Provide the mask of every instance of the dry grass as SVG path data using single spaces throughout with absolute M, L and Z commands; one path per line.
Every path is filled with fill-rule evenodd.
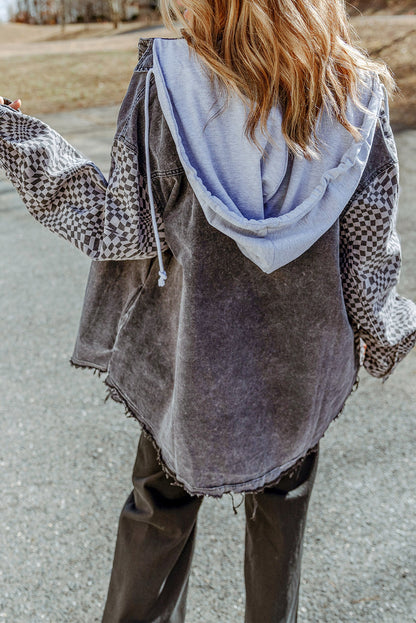
M 18 57 L 13 62 L 5 61 L 0 62 L 1 93 L 10 98 L 20 97 L 24 105 L 24 111 L 28 114 L 36 115 L 80 108 L 116 104 L 121 103 L 137 59 L 136 53 L 131 51 L 113 51 L 109 52 L 90 52 L 85 54 L 57 55 L 53 56 L 47 55 L 28 57 Z
M 118 30 L 115 31 L 111 23 L 101 23 L 84 25 L 74 24 L 67 24 L 63 33 L 60 26 L 43 26 L 9 23 L 0 23 L 0 35 L 1 47 L 8 44 L 25 45 L 33 43 L 52 41 L 64 41 L 74 39 L 85 39 L 109 36 L 115 36 L 122 35 L 141 28 L 145 28 L 149 24 L 138 22 L 120 23 Z
M 20 97 L 24 103 L 24 109 L 27 113 L 36 115 L 65 110 L 94 106 L 119 104 L 126 90 L 137 55 L 136 48 L 138 39 L 142 36 L 160 36 L 164 31 L 138 29 L 139 24 L 123 24 L 119 31 L 113 31 L 111 24 L 92 24 L 87 31 L 84 26 L 70 25 L 62 35 L 59 27 L 47 26 L 42 27 L 11 24 L 0 25 L 0 94 L 11 98 Z M 391 115 L 395 127 L 416 127 L 416 15 L 384 15 L 353 17 L 353 24 L 359 35 L 362 47 L 368 48 L 371 54 L 386 61 L 394 72 L 400 91 L 391 108 Z M 402 0 L 403 7 L 407 0 Z
M 100 24 L 90 25 L 88 29 L 83 26 L 72 25 L 67 27 L 63 36 L 59 26 L 32 26 L 13 24 L 0 25 L 0 94 L 13 99 L 18 97 L 22 99 L 25 113 L 36 115 L 93 106 L 116 105 L 120 103 L 124 95 L 137 59 L 137 42 L 140 37 L 158 35 L 165 30 L 156 30 L 136 24 L 123 24 L 116 32 L 110 24 Z

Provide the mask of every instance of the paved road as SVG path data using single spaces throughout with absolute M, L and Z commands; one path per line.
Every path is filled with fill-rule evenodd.
M 73 348 L 89 260 L 32 221 L 8 183 L 0 176 L 1 331 L 0 506 L 0 621 L 15 623 L 88 623 L 99 622 L 110 571 L 119 510 L 130 489 L 130 476 L 139 430 L 137 424 L 124 416 L 119 404 L 103 402 L 104 388 L 100 380 L 89 373 L 72 369 L 67 362 Z M 414 350 L 385 385 L 363 374 L 359 391 L 350 398 L 342 417 L 330 428 L 322 443 L 321 462 L 311 506 L 306 538 L 299 623 L 416 623 L 415 406 L 416 357 Z M 188 623 L 242 623 L 244 603 L 242 572 L 244 519 L 242 511 L 234 516 L 229 498 L 219 501 L 206 499 L 201 510 L 198 542 L 189 598 Z M 402 173 L 402 202 L 399 223 L 404 252 L 401 292 L 416 299 L 415 265 L 416 261 L 416 130 L 398 136 Z M 48 117 L 48 121 L 106 170 L 108 157 L 116 110 L 109 108 Z

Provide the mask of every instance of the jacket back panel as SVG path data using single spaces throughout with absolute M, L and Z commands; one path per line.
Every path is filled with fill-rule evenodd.
M 335 223 L 307 252 L 297 259 L 268 275 L 242 254 L 233 240 L 209 225 L 182 168 L 154 88 L 150 97 L 152 187 L 158 207 L 163 213 L 166 242 L 169 248 L 163 255 L 168 278 L 165 287 L 158 287 L 158 268 L 156 260 L 92 263 L 73 362 L 108 371 L 107 382 L 156 442 L 163 462 L 191 494 L 221 495 L 229 491 L 255 491 L 275 482 L 315 446 L 341 409 L 355 382 L 358 364 L 354 346 L 354 338 L 344 305 L 339 263 L 339 223 Z M 142 88 L 143 76 L 138 72 L 131 93 L 135 94 L 121 108 L 118 132 L 128 141 L 137 141 L 140 171 L 145 178 Z

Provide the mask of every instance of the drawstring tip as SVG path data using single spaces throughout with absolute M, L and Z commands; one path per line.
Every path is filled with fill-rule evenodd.
M 159 271 L 159 278 L 158 283 L 159 287 L 163 287 L 167 278 L 166 272 L 163 270 L 164 271 Z

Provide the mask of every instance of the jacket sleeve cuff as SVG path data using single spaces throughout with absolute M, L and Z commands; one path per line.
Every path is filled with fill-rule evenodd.
M 377 378 L 382 378 L 384 383 L 388 379 L 402 360 L 416 345 L 416 330 L 414 332 L 405 337 L 402 341 L 393 347 L 389 347 L 383 346 L 372 340 L 367 336 L 362 336 L 366 346 L 363 361 L 363 365 L 369 374 Z

